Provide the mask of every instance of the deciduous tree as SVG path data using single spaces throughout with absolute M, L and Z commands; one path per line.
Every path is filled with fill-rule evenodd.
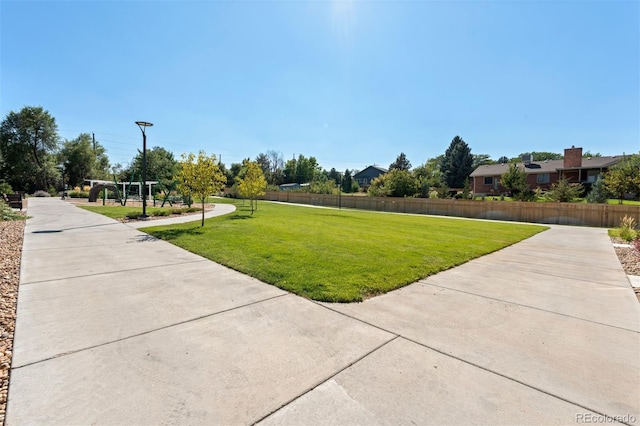
M 47 190 L 60 181 L 59 171 L 56 167 L 56 160 L 55 155 L 58 149 L 59 137 L 55 118 L 40 106 L 26 106 L 18 112 L 10 111 L 0 125 L 0 150 L 2 157 L 0 164 L 0 179 L 5 179 L 14 189 L 32 192 L 38 189 Z
M 181 168 L 178 177 L 178 183 L 180 191 L 186 196 L 196 196 L 200 198 L 202 209 L 202 215 L 201 226 L 204 226 L 204 208 L 207 197 L 220 191 L 225 186 L 226 178 L 220 169 L 215 155 L 207 156 L 204 151 L 200 151 L 197 157 L 192 153 L 182 155 L 182 159 Z
M 368 195 L 375 196 L 408 197 L 413 197 L 419 192 L 418 183 L 415 177 L 410 172 L 403 170 L 394 169 L 383 175 L 373 180 L 368 190 Z
M 86 133 L 81 133 L 77 138 L 65 141 L 60 152 L 60 162 L 62 163 L 64 171 L 64 177 L 67 183 L 73 187 L 82 185 L 85 179 L 107 179 L 109 172 L 109 160 L 106 154 L 105 148 L 98 142 L 93 143 L 91 134 Z
M 533 161 L 557 160 L 563 159 L 563 155 L 559 153 L 547 152 L 539 152 L 533 151 L 529 153 L 522 153 L 517 157 L 514 158 L 510 161 L 515 161 L 517 162 L 522 161 L 522 157 L 532 155 L 533 157 Z
M 249 161 L 244 163 L 246 169 L 243 177 L 237 179 L 238 187 L 240 195 L 250 199 L 250 206 L 252 216 L 257 207 L 257 197 L 265 194 L 267 182 L 260 164 L 256 162 Z
M 636 198 L 640 198 L 640 154 L 637 154 L 625 157 L 622 161 L 611 167 L 605 175 L 605 183 L 606 187 L 611 194 L 620 200 L 620 204 L 627 193 L 634 194 Z
M 312 156 L 307 158 L 303 155 L 299 155 L 297 159 L 293 158 L 285 163 L 284 176 L 287 183 L 310 183 L 316 174 L 321 171 L 316 158 Z

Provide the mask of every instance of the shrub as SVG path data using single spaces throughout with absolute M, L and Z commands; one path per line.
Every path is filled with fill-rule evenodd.
M 38 190 L 32 195 L 35 197 L 51 197 L 51 195 L 46 191 L 42 190 Z
M 7 203 L 0 199 L 0 221 L 4 221 L 23 220 L 27 218 L 18 212 L 13 210 Z
M 76 190 L 67 193 L 68 197 L 73 198 L 87 198 L 89 197 L 89 193 L 84 191 L 74 191 Z
M 129 219 L 138 219 L 142 214 L 142 212 L 138 211 L 132 211 L 128 213 L 127 212 L 126 217 Z
M 10 184 L 7 183 L 3 181 L 0 181 L 0 193 L 5 194 L 13 194 L 14 192 Z
M 169 216 L 172 212 L 169 210 L 155 210 L 157 211 L 152 211 L 151 214 L 153 216 Z
M 514 188 L 512 195 L 513 200 L 518 201 L 523 201 L 528 202 L 537 200 L 536 199 L 536 193 L 527 187 L 522 190 L 515 190 Z
M 624 240 L 630 242 L 637 238 L 638 234 L 635 229 L 637 224 L 635 218 L 628 216 L 624 216 L 621 220 L 619 228 L 619 236 Z
M 586 197 L 587 203 L 606 203 L 609 197 L 609 194 L 606 188 L 602 175 L 599 175 L 596 180 L 591 187 L 591 190 Z
M 584 189 L 581 184 L 575 184 L 569 183 L 567 179 L 560 179 L 558 182 L 553 184 L 551 190 L 547 194 L 547 198 L 553 201 L 560 202 L 572 202 L 576 199 L 582 195 Z

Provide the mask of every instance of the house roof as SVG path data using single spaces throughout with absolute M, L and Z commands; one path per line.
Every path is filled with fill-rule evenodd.
M 386 174 L 388 171 L 388 170 L 382 167 L 374 165 L 372 165 L 365 168 L 365 169 L 359 172 L 352 176 L 355 178 L 359 175 L 362 174 L 367 171 L 373 169 L 378 171 L 382 174 Z
M 605 157 L 593 157 L 583 158 L 581 167 L 564 168 L 564 160 L 551 160 L 532 162 L 526 166 L 521 162 L 517 163 L 518 168 L 525 171 L 528 174 L 554 173 L 563 170 L 594 169 L 606 168 L 622 160 L 624 156 L 609 156 Z M 501 175 L 508 170 L 509 164 L 505 163 L 502 164 L 484 165 L 477 168 L 471 173 L 471 177 L 480 176 L 494 176 Z
M 547 160 L 549 161 L 533 162 L 526 167 L 523 162 L 517 163 L 517 167 L 521 170 L 523 170 L 528 174 L 553 173 L 557 171 L 557 168 L 563 166 L 564 160 Z M 471 173 L 470 177 L 481 176 L 492 176 L 501 175 L 508 171 L 510 163 L 501 163 L 503 164 L 484 165 L 477 168 Z
M 625 155 L 616 155 L 618 156 L 588 157 L 582 159 L 582 163 L 581 167 L 564 168 L 563 165 L 557 169 L 559 170 L 574 170 L 578 169 L 603 168 L 611 166 L 617 163 L 623 159 Z

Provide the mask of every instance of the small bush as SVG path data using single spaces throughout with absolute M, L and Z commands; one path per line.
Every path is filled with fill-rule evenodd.
M 3 181 L 0 181 L 0 193 L 3 194 L 13 194 L 14 192 L 10 184 L 7 183 Z
M 638 237 L 638 233 L 635 229 L 637 224 L 635 218 L 628 216 L 624 216 L 620 222 L 619 231 L 619 236 L 624 240 L 630 242 L 634 240 Z
M 586 199 L 587 203 L 606 203 L 609 197 L 602 175 L 599 175 L 594 183 L 591 187 L 591 191 L 587 194 Z
M 4 221 L 23 220 L 27 218 L 18 212 L 12 209 L 7 203 L 0 199 L 0 221 Z
M 547 198 L 552 201 L 559 202 L 572 202 L 581 196 L 584 191 L 584 187 L 580 184 L 569 183 L 568 179 L 560 179 L 558 182 L 553 184 L 550 191 L 547 192 Z
M 42 190 L 38 190 L 32 195 L 35 197 L 51 197 L 51 195 L 46 191 Z
M 173 213 L 169 210 L 159 210 L 155 211 L 152 211 L 151 214 L 153 216 L 168 216 L 172 214 Z
M 142 214 L 142 212 L 138 211 L 133 211 L 128 213 L 127 212 L 126 217 L 129 219 L 136 220 L 134 219 L 139 219 L 139 218 Z
M 84 191 L 77 191 L 73 190 L 75 191 L 68 192 L 67 196 L 71 198 L 87 198 L 89 197 L 89 193 Z
M 516 190 L 513 190 L 513 192 L 512 196 L 513 200 L 518 201 L 529 202 L 536 201 L 536 196 L 535 192 L 528 188 L 527 188 L 520 191 Z

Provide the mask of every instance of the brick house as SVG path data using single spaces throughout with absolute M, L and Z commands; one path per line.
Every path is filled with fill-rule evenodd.
M 353 175 L 353 179 L 357 181 L 361 189 L 366 190 L 370 185 L 370 184 L 373 179 L 385 174 L 389 171 L 384 168 L 378 166 L 372 165 L 357 173 Z
M 609 167 L 621 161 L 625 156 L 589 157 L 583 158 L 582 153 L 584 149 L 573 147 L 564 150 L 564 159 L 558 160 L 533 161 L 527 160 L 517 163 L 518 168 L 526 172 L 528 186 L 532 189 L 540 188 L 544 190 L 550 189 L 551 185 L 564 178 L 573 183 L 593 183 L 599 175 L 607 171 Z M 477 168 L 471 173 L 473 194 L 499 195 L 508 191 L 500 185 L 501 176 L 508 170 L 510 164 L 496 164 L 494 165 L 484 165 Z

